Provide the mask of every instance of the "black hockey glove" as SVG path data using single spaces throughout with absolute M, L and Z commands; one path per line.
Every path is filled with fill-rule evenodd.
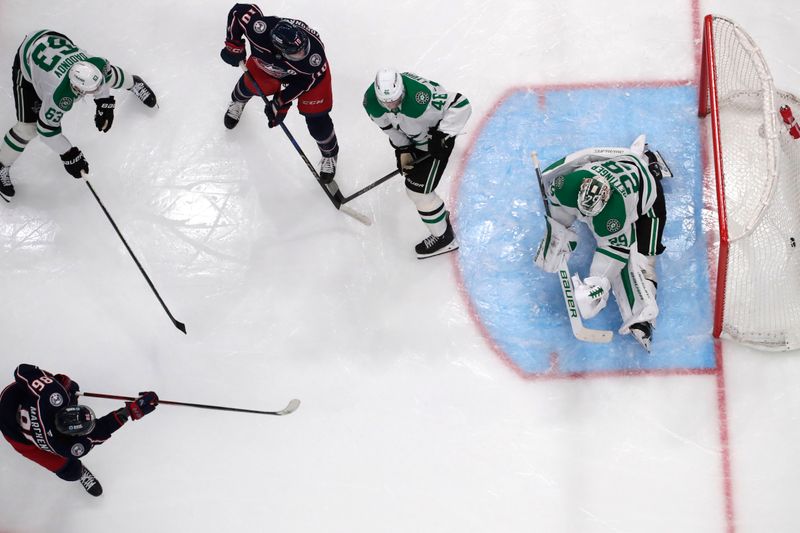
M 84 173 L 88 174 L 89 170 L 89 166 L 82 153 L 77 147 L 72 147 L 66 152 L 60 155 L 62 161 L 67 172 L 75 178 L 77 179 L 81 178 Z
M 434 158 L 441 159 L 448 158 L 454 147 L 455 137 L 446 134 L 435 128 L 431 128 L 429 131 L 430 137 L 428 144 L 428 151 Z
M 265 106 L 265 113 L 268 119 L 268 127 L 273 128 L 280 125 L 284 120 L 288 111 L 291 107 L 293 103 L 281 104 L 276 97 L 270 103 Z
M 128 413 L 133 420 L 137 420 L 150 413 L 154 410 L 159 401 L 157 394 L 154 392 L 151 391 L 147 392 L 139 392 L 139 398 L 131 402 L 126 402 L 125 406 L 127 407 Z
M 232 66 L 237 67 L 241 62 L 246 60 L 246 55 L 244 42 L 239 43 L 232 41 L 225 41 L 225 47 L 221 50 L 220 55 L 223 61 Z
M 400 147 L 395 147 L 395 152 L 397 169 L 404 175 L 413 168 L 414 151 L 412 145 Z
M 110 96 L 103 98 L 95 99 L 96 111 L 94 120 L 97 128 L 100 132 L 105 132 L 109 131 L 113 123 L 114 116 L 115 102 L 114 96 Z

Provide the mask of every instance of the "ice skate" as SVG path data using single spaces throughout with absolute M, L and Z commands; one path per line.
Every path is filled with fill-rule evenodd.
M 96 497 L 101 495 L 103 491 L 101 486 L 99 482 L 89 470 L 83 465 L 81 475 L 79 480 L 84 489 L 91 495 Z
M 323 157 L 321 161 L 319 174 L 320 180 L 323 184 L 328 184 L 332 182 L 336 174 L 337 156 L 336 155 L 329 157 Z
M 630 330 L 631 334 L 638 343 L 650 354 L 651 349 L 653 326 L 651 322 L 641 322 L 630 325 Z
M 138 75 L 133 75 L 134 85 L 129 89 L 145 106 L 152 108 L 156 106 L 157 102 L 155 94 L 149 86 Z
M 0 164 L 0 193 L 6 196 L 10 197 L 14 196 L 15 190 L 10 178 L 9 168 L 1 163 Z
M 227 129 L 234 129 L 240 120 L 243 110 L 245 106 L 246 102 L 242 102 L 232 101 L 229 105 L 224 117 L 224 124 Z
M 458 244 L 456 240 L 454 232 L 449 220 L 449 212 L 446 216 L 447 227 L 445 233 L 440 236 L 431 235 L 418 244 L 415 248 L 418 259 L 423 259 L 447 253 L 458 249 Z

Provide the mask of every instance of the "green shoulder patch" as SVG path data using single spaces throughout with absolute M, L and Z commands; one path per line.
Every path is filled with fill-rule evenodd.
M 600 213 L 593 217 L 592 222 L 595 234 L 601 237 L 606 237 L 617 233 L 625 227 L 627 223 L 626 216 L 626 208 L 624 199 L 621 194 L 613 189 L 607 205 Z
M 78 97 L 78 95 L 73 92 L 67 76 L 66 76 L 56 88 L 53 95 L 53 100 L 60 109 L 64 111 L 69 111 Z
M 577 208 L 577 199 L 581 184 L 585 178 L 593 176 L 592 173 L 586 170 L 580 170 L 560 176 L 559 176 L 552 182 L 550 193 L 556 198 L 560 205 L 573 208 Z
M 422 79 L 408 73 L 401 73 L 405 89 L 405 94 L 400 108 L 402 113 L 410 118 L 418 118 L 426 111 L 431 100 L 432 92 Z
M 373 118 L 377 118 L 388 112 L 378 101 L 375 92 L 374 82 L 368 88 L 364 95 L 363 106 L 367 113 Z

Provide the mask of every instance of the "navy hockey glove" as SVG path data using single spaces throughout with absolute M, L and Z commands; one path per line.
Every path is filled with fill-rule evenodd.
M 270 103 L 265 106 L 265 113 L 268 119 L 268 127 L 273 128 L 280 125 L 284 120 L 288 111 L 293 104 L 290 102 L 286 104 L 280 104 L 279 100 L 275 97 Z
M 76 147 L 72 147 L 66 152 L 60 155 L 62 161 L 67 172 L 75 178 L 77 179 L 81 178 L 84 173 L 88 174 L 89 170 L 88 162 L 85 159 L 81 151 Z
M 430 137 L 428 144 L 428 151 L 434 158 L 441 159 L 448 158 L 454 147 L 455 137 L 446 134 L 435 128 L 431 128 L 429 131 Z
M 137 420 L 150 413 L 154 410 L 159 400 L 157 394 L 154 392 L 151 391 L 147 392 L 139 392 L 139 398 L 131 402 L 126 402 L 125 406 L 127 407 L 128 413 L 133 420 Z
M 96 111 L 94 119 L 97 129 L 101 132 L 105 132 L 109 131 L 113 123 L 114 116 L 115 102 L 114 96 L 110 96 L 103 98 L 95 99 Z
M 244 42 L 225 41 L 225 47 L 221 50 L 220 55 L 223 61 L 230 65 L 235 67 L 239 66 L 240 62 L 245 61 L 246 57 Z

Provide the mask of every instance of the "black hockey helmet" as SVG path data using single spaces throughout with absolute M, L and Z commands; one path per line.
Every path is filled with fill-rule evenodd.
M 303 29 L 286 20 L 281 20 L 272 29 L 270 35 L 271 40 L 274 46 L 288 59 L 296 61 L 304 59 L 309 53 L 311 43 L 307 32 Z
M 89 406 L 75 404 L 65 407 L 57 412 L 55 418 L 55 425 L 58 432 L 65 435 L 72 436 L 80 436 L 88 434 L 94 429 L 96 422 L 95 414 Z

